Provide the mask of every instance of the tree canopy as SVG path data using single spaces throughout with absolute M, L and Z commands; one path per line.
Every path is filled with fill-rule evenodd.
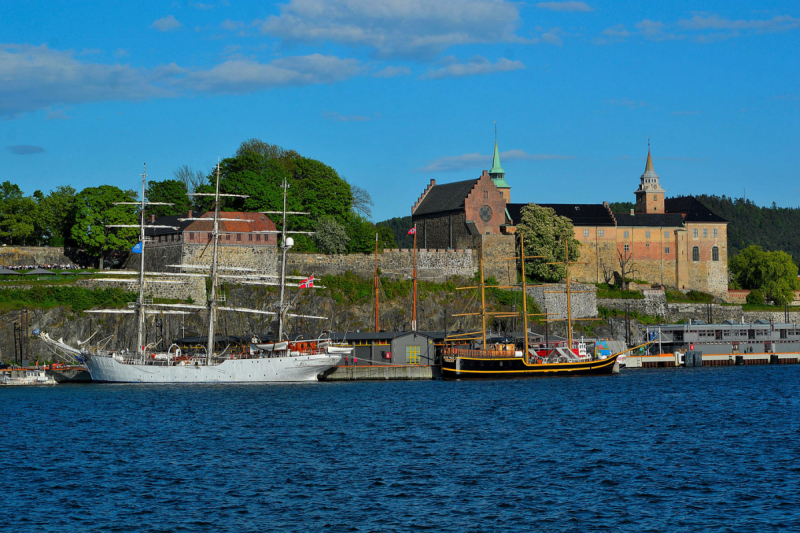
M 186 185 L 181 181 L 172 178 L 172 180 L 156 181 L 152 181 L 147 184 L 146 196 L 149 201 L 156 202 L 172 203 L 174 205 L 156 205 L 147 207 L 145 212 L 149 215 L 155 215 L 156 217 L 174 215 L 186 215 L 192 208 L 192 203 L 187 193 Z
M 127 205 L 114 205 L 118 202 L 131 202 L 136 200 L 135 196 L 129 191 L 124 191 L 115 186 L 107 185 L 83 189 L 76 197 L 75 204 L 75 223 L 71 229 L 72 238 L 91 255 L 101 258 L 101 269 L 103 259 L 111 252 L 120 251 L 130 247 L 138 241 L 139 235 L 139 228 L 107 228 L 106 226 L 115 224 L 130 225 L 138 224 L 135 206 Z
M 548 282 L 553 282 L 563 280 L 566 273 L 564 265 L 549 265 L 545 263 L 564 262 L 566 258 L 567 242 L 569 246 L 569 261 L 576 261 L 580 256 L 580 243 L 574 236 L 574 231 L 572 223 L 568 218 L 556 215 L 554 210 L 531 203 L 521 209 L 521 221 L 517 224 L 516 231 L 523 234 L 525 247 L 524 256 L 542 256 L 541 259 L 526 260 L 526 272 L 531 278 Z
M 793 300 L 794 291 L 800 289 L 800 283 L 798 283 L 798 267 L 792 260 L 792 256 L 783 251 L 766 252 L 758 246 L 753 245 L 748 247 L 728 262 L 734 288 L 757 290 L 767 299 L 771 300 L 778 305 L 789 303 Z

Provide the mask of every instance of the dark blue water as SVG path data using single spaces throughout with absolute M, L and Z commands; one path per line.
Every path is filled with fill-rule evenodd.
M 255 386 L 160 386 L 98 385 L 0 389 L 3 420 L 0 430 L 0 496 L 4 510 L 0 528 L 10 531 L 407 531 L 421 529 L 437 531 L 800 531 L 800 366 L 780 366 L 647 370 L 628 370 L 618 376 L 493 382 L 400 382 Z

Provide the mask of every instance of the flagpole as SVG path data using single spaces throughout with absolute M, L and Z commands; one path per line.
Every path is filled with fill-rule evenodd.
M 417 238 L 416 223 L 414 227 L 413 261 L 413 298 L 412 321 L 412 331 L 417 332 L 417 322 L 416 318 L 417 310 L 417 273 L 416 260 Z

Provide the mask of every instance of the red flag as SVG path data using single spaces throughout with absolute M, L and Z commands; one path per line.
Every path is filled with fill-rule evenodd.
M 409 230 L 407 234 L 410 235 L 412 235 L 416 233 L 416 225 Z
M 307 278 L 300 282 L 299 287 L 302 288 L 313 288 L 314 284 L 314 276 L 312 275 L 308 278 Z

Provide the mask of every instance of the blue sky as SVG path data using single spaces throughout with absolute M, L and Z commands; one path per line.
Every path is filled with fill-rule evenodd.
M 800 136 L 800 3 L 793 1 L 624 2 L 620 1 L 510 2 L 495 0 L 288 0 L 283 3 L 206 0 L 202 2 L 71 2 L 51 0 L 0 2 L 0 179 L 18 183 L 27 194 L 69 183 L 78 189 L 106 183 L 136 189 L 143 161 L 152 180 L 169 179 L 179 165 L 210 171 L 218 157 L 230 156 L 244 139 L 256 137 L 326 162 L 350 182 L 369 190 L 375 202 L 373 220 L 409 215 L 412 204 L 432 177 L 440 183 L 475 178 L 490 167 L 496 120 L 501 155 L 514 202 L 561 202 L 631 201 L 643 169 L 650 135 L 655 167 L 669 195 L 711 193 L 748 197 L 760 204 L 800 207 L 800 164 L 796 155 Z

